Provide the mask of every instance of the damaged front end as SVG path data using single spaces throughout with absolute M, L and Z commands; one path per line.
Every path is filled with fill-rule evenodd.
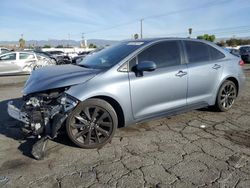
M 37 159 L 43 158 L 45 150 L 47 140 L 52 139 L 56 137 L 60 128 L 61 128 L 68 116 L 72 109 L 77 105 L 78 101 L 74 98 L 68 95 L 64 92 L 65 88 L 63 89 L 50 90 L 45 92 L 32 94 L 23 97 L 24 103 L 20 109 L 16 108 L 11 101 L 8 104 L 8 112 L 10 116 L 17 120 L 23 122 L 22 130 L 27 134 L 35 136 L 38 138 L 38 142 L 34 145 L 31 152 L 33 156 Z

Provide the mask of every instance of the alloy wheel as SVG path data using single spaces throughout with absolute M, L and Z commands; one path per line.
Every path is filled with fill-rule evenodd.
M 223 108 L 227 110 L 231 108 L 236 98 L 236 94 L 237 94 L 236 88 L 234 84 L 231 83 L 233 82 L 227 82 L 229 83 L 225 84 L 221 90 L 220 99 L 220 103 Z
M 115 132 L 116 126 L 114 123 L 113 119 L 108 109 L 107 110 L 104 108 L 100 106 L 94 105 L 80 105 L 80 107 L 76 108 L 71 114 L 68 121 L 67 130 L 69 136 L 74 143 L 83 148 L 96 148 L 100 147 L 109 141 L 113 135 L 114 130 Z

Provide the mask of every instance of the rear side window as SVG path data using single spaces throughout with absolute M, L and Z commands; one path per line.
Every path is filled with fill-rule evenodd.
M 142 52 L 138 55 L 138 63 L 142 62 L 143 61 L 152 61 L 156 63 L 157 67 L 158 68 L 172 66 L 176 65 L 180 65 L 181 63 L 180 51 L 178 42 L 176 41 L 166 41 L 154 45 L 148 48 Z
M 27 60 L 31 59 L 35 59 L 35 56 L 33 54 L 25 53 L 20 53 L 19 58 L 23 60 L 27 59 Z
M 211 46 L 201 42 L 188 41 L 184 41 L 187 54 L 187 56 L 189 63 L 195 63 L 208 61 L 221 59 L 225 57 L 225 55 L 221 52 L 215 48 Z
M 208 45 L 205 44 L 200 42 L 186 41 L 185 42 L 185 46 L 187 54 L 188 61 L 191 63 L 195 63 L 199 62 L 208 61 L 210 60 L 210 57 Z

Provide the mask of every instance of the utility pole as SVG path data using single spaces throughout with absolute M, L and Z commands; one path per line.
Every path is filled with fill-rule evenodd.
M 140 34 L 141 40 L 143 37 L 143 20 L 145 19 L 140 19 Z
M 70 33 L 68 33 L 68 45 L 67 45 L 69 48 L 70 37 Z
M 188 30 L 189 34 L 189 38 L 191 38 L 192 32 L 192 28 L 189 28 Z
M 82 33 L 81 39 L 82 37 L 81 47 L 84 47 L 85 46 L 84 37 L 84 33 Z

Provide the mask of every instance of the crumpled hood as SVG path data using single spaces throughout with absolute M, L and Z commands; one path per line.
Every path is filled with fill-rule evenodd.
M 46 67 L 33 71 L 26 83 L 24 88 L 23 91 L 24 95 L 26 95 L 32 93 L 43 91 L 51 89 L 64 87 L 78 84 L 83 83 L 89 80 L 99 73 L 101 71 L 97 69 L 89 69 L 82 67 L 74 65 L 58 65 L 56 66 L 52 66 Z

